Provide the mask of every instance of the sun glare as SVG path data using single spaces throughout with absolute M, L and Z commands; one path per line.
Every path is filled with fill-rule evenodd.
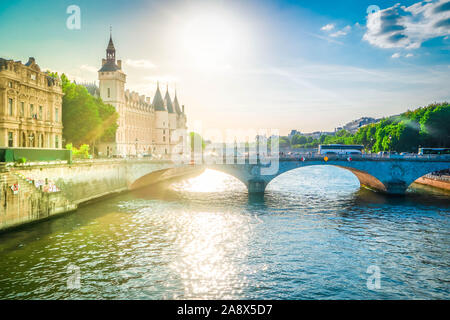
M 237 35 L 235 31 L 233 21 L 225 16 L 210 13 L 208 14 L 198 15 L 188 20 L 181 34 L 183 44 L 185 50 L 197 67 L 209 68 L 210 67 L 226 67 L 232 58 L 233 53 L 237 48 L 236 43 L 238 42 Z
M 172 188 L 177 191 L 200 192 L 222 192 L 230 189 L 231 188 L 246 188 L 240 181 L 233 177 L 224 173 L 218 171 L 207 169 L 204 173 L 197 177 L 182 181 L 172 184 Z

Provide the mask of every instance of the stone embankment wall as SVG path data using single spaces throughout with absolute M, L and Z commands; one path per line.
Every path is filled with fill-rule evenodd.
M 94 160 L 71 163 L 73 164 L 62 163 L 6 166 L 0 167 L 0 231 L 6 229 L 53 216 L 58 214 L 75 210 L 80 204 L 109 195 L 169 180 L 190 176 L 199 169 L 184 165 L 176 165 L 168 161 L 163 161 L 137 160 Z

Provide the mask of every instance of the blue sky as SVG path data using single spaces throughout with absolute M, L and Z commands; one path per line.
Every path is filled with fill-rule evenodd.
M 379 117 L 398 113 L 436 101 L 450 100 L 450 42 L 449 37 L 450 1 L 286 1 L 182 0 L 150 1 L 140 0 L 118 1 L 30 1 L 0 1 L 0 57 L 25 61 L 33 55 L 42 68 L 64 72 L 77 81 L 95 81 L 106 48 L 111 24 L 118 58 L 124 61 L 123 69 L 127 74 L 127 88 L 152 97 L 157 81 L 168 83 L 172 94 L 175 88 L 188 113 L 190 127 L 200 120 L 203 128 L 236 129 L 255 128 L 274 128 L 286 135 L 291 128 L 305 132 L 332 129 L 361 116 Z M 81 29 L 69 30 L 66 26 L 68 5 L 78 5 L 81 11 Z M 368 15 L 367 8 L 375 4 L 381 11 Z

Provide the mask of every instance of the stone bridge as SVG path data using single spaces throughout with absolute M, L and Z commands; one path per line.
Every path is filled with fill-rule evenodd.
M 167 183 L 188 178 L 200 174 L 206 167 L 229 174 L 242 181 L 248 188 L 249 193 L 262 193 L 271 180 L 287 171 L 311 165 L 332 165 L 349 170 L 358 178 L 362 186 L 392 194 L 403 194 L 409 185 L 417 179 L 429 173 L 450 168 L 450 157 L 441 156 L 437 157 L 377 157 L 361 156 L 350 158 L 330 155 L 326 161 L 323 156 L 305 156 L 300 159 L 287 158 L 255 159 L 231 158 L 231 163 L 221 164 L 216 161 L 208 164 L 182 163 L 174 163 L 170 161 L 144 160 L 105 160 L 83 161 L 70 164 L 65 163 L 16 165 L 11 167 L 4 164 L 0 168 L 0 187 L 2 191 L 0 211 L 0 230 L 49 217 L 61 213 L 75 210 L 79 205 L 105 196 L 162 182 Z M 48 181 L 53 181 L 60 191 L 53 194 L 44 192 L 24 178 L 47 184 Z M 20 185 L 20 190 L 17 194 L 11 191 L 12 185 Z M 269 160 L 266 164 L 263 160 Z
M 352 156 L 352 158 L 345 156 L 316 156 L 318 155 L 293 158 L 267 159 L 265 164 L 260 162 L 259 159 L 252 164 L 248 159 L 234 159 L 234 163 L 229 164 L 225 163 L 221 164 L 214 163 L 204 165 L 208 168 L 216 170 L 232 175 L 241 181 L 247 186 L 249 193 L 263 193 L 266 187 L 272 179 L 288 171 L 299 168 L 315 165 L 330 165 L 342 168 L 351 171 L 358 179 L 361 185 L 370 189 L 390 194 L 404 194 L 409 185 L 419 178 L 429 173 L 446 169 L 450 169 L 450 157 L 446 156 L 413 156 L 409 157 L 397 156 L 384 157 L 372 155 Z

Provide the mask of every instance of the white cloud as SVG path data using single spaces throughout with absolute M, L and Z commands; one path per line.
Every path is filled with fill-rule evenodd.
M 148 60 L 142 59 L 135 60 L 129 59 L 128 58 L 125 62 L 126 65 L 131 67 L 134 68 L 152 69 L 157 67 L 153 64 L 153 63 Z
M 328 24 L 324 26 L 320 29 L 323 31 L 327 31 L 327 32 L 332 30 L 336 27 L 335 26 L 334 24 Z
M 347 35 L 350 31 L 351 30 L 351 26 L 347 25 L 347 26 L 340 30 L 334 33 L 330 34 L 331 37 L 339 37 Z
M 364 36 L 363 39 L 375 46 L 383 48 L 405 48 L 412 49 L 419 48 L 424 41 L 441 36 L 447 36 L 450 32 L 450 0 L 440 0 L 435 2 L 425 1 L 418 2 L 408 7 L 397 4 L 393 6 L 368 15 L 367 18 L 367 31 Z
M 390 57 L 393 58 L 395 59 L 400 57 L 400 53 L 395 53 Z
M 98 68 L 97 68 L 93 66 L 87 65 L 83 65 L 79 67 L 81 68 L 79 69 L 93 73 L 97 73 L 98 72 Z
M 411 53 L 408 53 L 408 55 L 407 53 L 405 57 L 408 58 L 415 56 Z

